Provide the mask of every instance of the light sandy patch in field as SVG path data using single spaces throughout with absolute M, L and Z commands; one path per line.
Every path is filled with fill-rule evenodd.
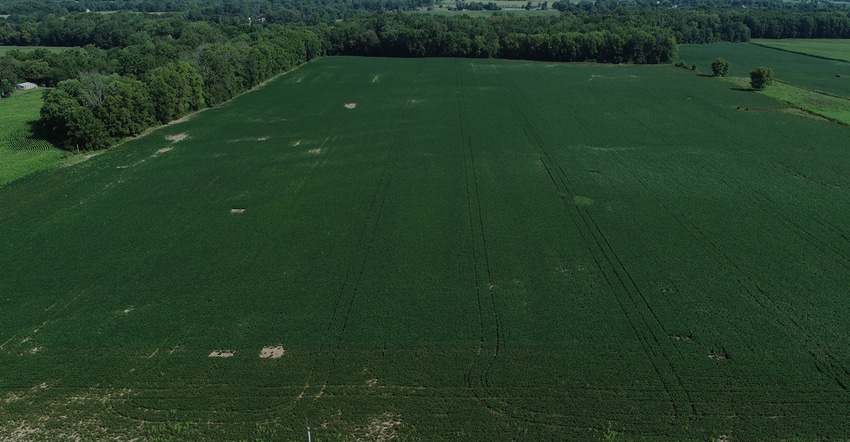
M 135 307 L 131 306 L 123 310 L 123 313 L 127 314 L 135 309 L 133 308 Z
M 421 103 L 425 100 L 421 100 L 412 98 L 408 100 L 407 103 L 411 105 L 416 105 Z
M 376 83 L 379 82 L 379 75 L 375 75 L 373 79 L 372 78 L 372 83 Z
M 301 144 L 301 140 L 297 140 L 291 143 L 292 148 L 293 147 L 296 147 L 300 145 Z
M 366 381 L 366 385 L 371 388 L 376 386 L 378 382 L 379 381 L 375 378 L 373 378 Z
M 65 167 L 69 167 L 81 163 L 106 152 L 106 150 L 102 150 L 97 152 L 84 155 L 73 156 L 70 160 L 63 165 Z
M 156 157 L 161 154 L 172 150 L 174 148 L 170 147 L 164 147 L 166 148 L 161 148 L 157 150 L 154 154 L 150 155 L 153 157 Z
M 137 166 L 145 162 L 146 160 L 144 159 L 142 159 L 140 160 L 128 165 L 124 165 L 116 166 L 116 168 L 121 169 L 126 169 L 128 168 Z
M 191 115 L 187 115 L 168 123 L 171 124 L 177 124 L 182 123 L 188 121 L 191 117 Z
M 314 148 L 316 149 L 312 149 L 308 150 L 308 153 L 313 154 L 319 154 L 323 151 L 322 150 L 321 148 Z
M 244 208 L 232 208 L 230 211 L 230 213 L 244 213 L 246 209 Z
M 270 346 L 266 346 L 261 350 L 260 354 L 260 358 L 270 358 L 274 359 L 282 357 L 285 351 L 283 346 L 276 346 L 272 347 Z
M 35 347 L 28 350 L 29 355 L 30 354 L 35 354 L 41 352 L 43 349 L 43 347 Z
M 304 76 L 302 75 L 300 76 L 299 76 L 295 79 L 295 83 L 300 83 L 304 80 Z
M 181 141 L 187 138 L 189 136 L 185 133 L 181 133 L 179 134 L 175 134 L 166 136 L 166 139 L 174 143 Z
M 209 355 L 209 357 L 217 357 L 226 358 L 231 357 L 235 355 L 235 350 L 213 350 Z
M 11 403 L 16 402 L 24 398 L 24 396 L 16 394 L 17 393 L 11 392 L 3 399 L 4 403 Z
M 365 427 L 357 429 L 354 434 L 354 440 L 361 441 L 388 441 L 398 437 L 398 432 L 397 427 L 402 424 L 400 416 L 392 413 L 387 412 L 377 416 L 373 417 L 368 425 Z
M 345 108 L 350 109 L 354 109 L 357 105 L 357 103 L 346 103 L 344 106 Z
M 264 136 L 263 137 L 259 137 L 258 136 L 257 141 L 265 141 L 269 139 L 269 136 Z

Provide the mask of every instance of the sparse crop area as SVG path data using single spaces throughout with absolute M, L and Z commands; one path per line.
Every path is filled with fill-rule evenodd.
M 305 440 L 308 423 L 314 440 L 759 440 L 849 438 L 850 409 L 850 238 L 849 128 L 798 114 L 774 99 L 672 66 L 623 66 L 456 59 L 374 59 L 341 57 L 316 60 L 232 101 L 68 167 L 54 169 L 0 187 L 0 439 Z

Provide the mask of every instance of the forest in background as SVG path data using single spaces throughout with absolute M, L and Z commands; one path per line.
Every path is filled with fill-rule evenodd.
M 11 0 L 0 5 L 0 44 L 11 46 L 55 46 L 73 48 L 64 51 L 12 50 L 0 59 L 0 97 L 11 93 L 14 83 L 29 81 L 46 86 L 39 130 L 56 145 L 69 150 L 105 149 L 119 140 L 202 108 L 221 103 L 269 78 L 317 57 L 333 55 L 500 58 L 548 61 L 653 64 L 671 62 L 676 56 L 678 43 L 744 42 L 752 38 L 850 38 L 850 18 L 842 2 L 787 3 L 768 0 L 745 2 L 733 0 L 671 2 L 666 1 L 552 3 L 562 13 L 548 16 L 523 16 L 497 12 L 487 16 L 413 14 L 404 12 L 434 6 L 430 0 L 325 1 L 277 0 L 222 1 L 218 0 L 71 1 L 45 2 Z

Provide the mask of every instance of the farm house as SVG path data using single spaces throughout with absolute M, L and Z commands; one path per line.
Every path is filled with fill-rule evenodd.
M 23 82 L 25 83 L 16 84 L 15 89 L 18 90 L 27 90 L 34 89 L 38 86 L 36 84 L 29 82 Z

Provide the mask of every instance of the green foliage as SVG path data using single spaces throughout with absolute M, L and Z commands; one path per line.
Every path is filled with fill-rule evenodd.
M 0 98 L 6 98 L 10 96 L 14 92 L 14 88 L 15 84 L 12 80 L 9 80 L 4 78 L 0 78 Z
M 179 61 L 151 70 L 147 75 L 146 81 L 149 88 L 154 107 L 154 115 L 156 120 L 163 124 L 176 119 L 191 112 L 202 108 L 205 104 L 203 86 L 203 77 L 197 68 L 185 61 Z
M 773 84 L 774 78 L 774 74 L 772 68 L 763 67 L 757 67 L 757 68 L 750 72 L 750 83 L 752 88 L 756 90 L 761 90 Z
M 728 73 L 730 66 L 729 62 L 722 58 L 717 58 L 712 62 L 711 67 L 712 71 L 712 75 L 716 77 L 724 77 Z

